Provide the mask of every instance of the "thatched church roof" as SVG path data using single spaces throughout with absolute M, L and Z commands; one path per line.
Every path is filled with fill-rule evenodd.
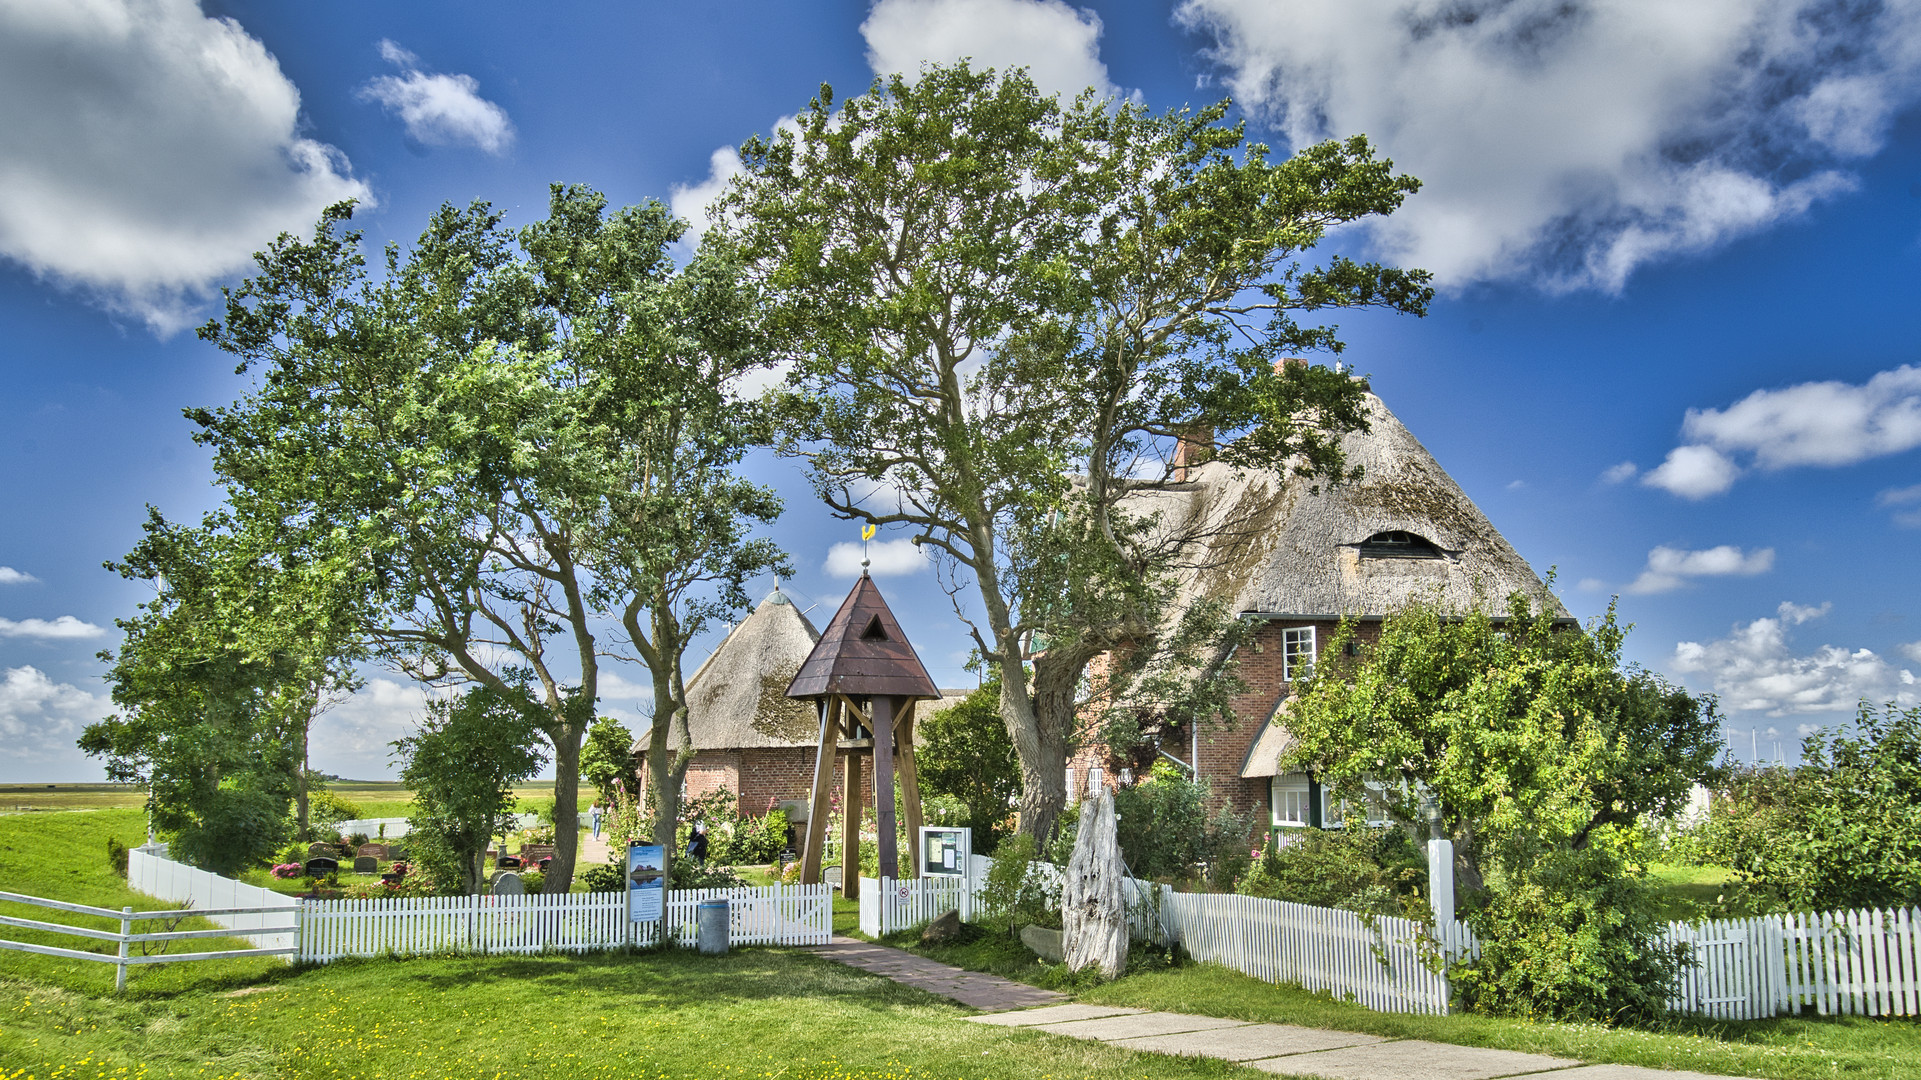
M 1418 599 L 1457 614 L 1476 608 L 1499 615 L 1510 592 L 1521 591 L 1552 616 L 1567 617 L 1565 608 L 1446 471 L 1376 396 L 1366 398 L 1370 431 L 1348 435 L 1342 442 L 1349 466 L 1362 466 L 1363 478 L 1347 484 L 1314 483 L 1267 470 L 1236 470 L 1215 461 L 1195 467 L 1188 483 L 1154 497 L 1170 529 L 1199 529 L 1181 591 L 1184 602 L 1207 598 L 1226 600 L 1235 613 L 1281 617 L 1376 616 L 1391 613 Z
M 695 749 L 791 746 L 815 743 L 818 731 L 817 713 L 811 703 L 788 699 L 786 689 L 819 638 L 818 630 L 777 587 L 740 623 L 733 628 L 687 683 L 689 732 Z
M 727 635 L 688 681 L 689 729 L 695 750 L 814 746 L 818 737 L 818 715 L 814 702 L 787 698 L 787 690 L 822 635 L 778 587 Z M 939 690 L 940 700 L 922 703 L 919 716 L 959 703 L 971 690 Z M 635 752 L 645 751 L 645 733 L 634 745 Z

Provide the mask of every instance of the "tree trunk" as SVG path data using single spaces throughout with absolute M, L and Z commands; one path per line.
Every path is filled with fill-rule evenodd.
M 309 735 L 312 714 L 310 709 L 308 722 L 299 725 L 297 740 L 298 760 L 295 796 L 296 818 L 296 838 L 303 843 L 310 841 L 309 774 Z
M 1091 966 L 1098 967 L 1104 977 L 1113 978 L 1124 972 L 1129 942 L 1123 886 L 1123 866 L 1116 836 L 1116 816 L 1111 792 L 1104 788 L 1083 800 L 1076 844 L 1066 870 L 1062 893 L 1063 949 L 1067 969 L 1077 972 Z
M 1004 668 L 1002 688 L 1001 711 L 1016 751 L 1021 771 L 1020 830 L 1034 837 L 1039 848 L 1043 850 L 1057 830 L 1059 818 L 1066 805 L 1065 771 L 1066 763 L 1066 741 L 1055 734 L 1056 729 L 1038 722 L 1033 703 L 1026 692 L 1025 679 L 1007 679 Z
M 552 740 L 555 751 L 555 855 L 543 878 L 542 893 L 553 894 L 570 892 L 579 847 L 578 806 L 581 748 L 585 733 L 585 725 L 568 725 L 558 728 Z

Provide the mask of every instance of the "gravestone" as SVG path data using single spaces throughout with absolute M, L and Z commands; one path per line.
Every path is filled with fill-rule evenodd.
M 510 872 L 501 874 L 493 881 L 493 894 L 498 897 L 503 897 L 507 896 L 518 897 L 526 895 L 523 882 L 518 874 Z

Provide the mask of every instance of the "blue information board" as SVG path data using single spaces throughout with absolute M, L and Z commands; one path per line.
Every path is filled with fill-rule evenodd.
M 664 910 L 665 874 L 665 848 L 659 845 L 631 844 L 627 853 L 627 878 L 629 885 L 630 920 L 634 922 L 654 922 L 662 919 Z

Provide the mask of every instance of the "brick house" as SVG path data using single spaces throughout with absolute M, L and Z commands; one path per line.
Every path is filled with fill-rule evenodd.
M 1181 586 L 1183 600 L 1224 599 L 1241 618 L 1259 624 L 1233 658 L 1248 690 L 1231 702 L 1237 723 L 1193 726 L 1158 748 L 1209 781 L 1213 798 L 1280 828 L 1331 825 L 1340 819 L 1312 776 L 1281 772 L 1277 761 L 1289 742 L 1284 720 L 1292 684 L 1330 642 L 1342 617 L 1354 618 L 1360 643 L 1378 635 L 1382 618 L 1418 599 L 1454 613 L 1504 611 L 1508 594 L 1519 590 L 1558 618 L 1568 619 L 1566 609 L 1438 463 L 1376 396 L 1366 398 L 1370 429 L 1342 441 L 1349 465 L 1363 468 L 1362 479 L 1341 485 L 1317 484 L 1263 469 L 1237 472 L 1218 462 L 1182 463 L 1195 455 L 1183 446 L 1173 489 L 1153 496 L 1169 528 L 1184 529 L 1201 550 Z M 1068 791 L 1083 791 L 1092 778 L 1111 783 L 1116 762 L 1088 747 L 1071 762 Z
M 797 822 L 805 819 L 817 752 L 820 719 L 814 704 L 786 697 L 789 686 L 821 634 L 777 587 L 742 621 L 734 626 L 688 681 L 688 734 L 695 751 L 685 776 L 684 793 L 693 798 L 722 788 L 736 795 L 741 812 L 758 815 L 780 806 Z M 922 705 L 928 711 L 950 706 L 970 691 L 943 690 L 943 700 Z M 670 744 L 677 750 L 687 744 L 677 733 Z M 645 743 L 637 739 L 632 752 L 644 755 Z M 862 783 L 871 798 L 871 777 Z M 836 766 L 836 788 L 842 770 Z

